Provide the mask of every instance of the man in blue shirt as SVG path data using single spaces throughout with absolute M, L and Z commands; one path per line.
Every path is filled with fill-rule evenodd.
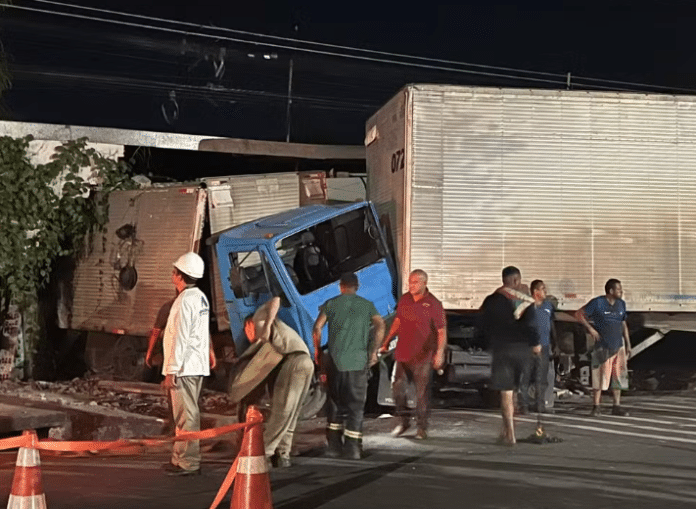
M 533 327 L 538 337 L 541 348 L 540 353 L 530 353 L 530 359 L 522 374 L 520 385 L 520 414 L 526 414 L 529 409 L 529 391 L 530 383 L 534 382 L 536 404 L 534 409 L 542 414 L 550 412 L 549 408 L 553 406 L 553 392 L 555 376 L 555 368 L 551 359 L 551 340 L 553 333 L 554 306 L 550 301 L 546 300 L 547 294 L 545 283 L 537 279 L 530 284 L 530 291 L 535 302 L 534 311 Z
M 605 295 L 593 299 L 576 312 L 576 317 L 585 327 L 596 343 L 592 352 L 592 368 L 593 402 L 592 416 L 600 415 L 601 391 L 611 388 L 613 397 L 613 404 L 612 415 L 627 416 L 627 412 L 620 407 L 620 400 L 621 390 L 628 389 L 627 361 L 631 354 L 631 347 L 629 333 L 626 321 L 626 309 L 621 282 L 616 279 L 609 279 L 605 285 Z M 592 321 L 594 326 L 589 323 L 588 319 Z

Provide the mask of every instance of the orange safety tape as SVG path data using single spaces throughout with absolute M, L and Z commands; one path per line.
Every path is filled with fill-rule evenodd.
M 0 450 L 22 447 L 30 447 L 43 450 L 58 451 L 98 451 L 114 449 L 131 448 L 139 446 L 152 446 L 170 442 L 188 440 L 209 439 L 259 424 L 258 422 L 247 422 L 194 432 L 183 432 L 173 437 L 161 438 L 126 439 L 106 442 L 100 441 L 60 441 L 44 440 L 33 442 L 31 435 L 25 435 L 3 439 L 0 439 Z
M 237 468 L 239 460 L 239 456 L 237 456 L 234 461 L 221 485 L 217 494 L 209 509 L 215 509 L 220 503 L 226 494 L 229 490 L 235 478 L 237 472 Z
M 21 447 L 28 447 L 32 444 L 31 436 L 27 435 L 22 435 L 20 436 L 0 439 L 0 450 L 16 448 Z

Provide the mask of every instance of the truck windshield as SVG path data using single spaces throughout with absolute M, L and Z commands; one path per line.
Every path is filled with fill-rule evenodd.
M 356 272 L 363 268 L 376 262 L 385 256 L 379 241 L 379 232 L 366 208 L 346 213 L 279 240 L 276 244 L 276 248 L 300 294 L 304 295 L 334 282 L 345 272 Z

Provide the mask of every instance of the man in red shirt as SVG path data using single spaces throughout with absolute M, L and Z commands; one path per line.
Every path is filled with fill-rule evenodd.
M 417 428 L 416 439 L 426 439 L 429 409 L 429 396 L 433 368 L 438 371 L 444 364 L 445 347 L 447 343 L 445 315 L 442 303 L 427 290 L 427 274 L 418 268 L 410 273 L 408 282 L 410 290 L 399 299 L 395 319 L 379 351 L 383 353 L 387 351 L 389 343 L 395 335 L 399 336 L 394 355 L 396 362 L 396 369 L 393 390 L 397 416 L 400 422 L 392 432 L 393 437 L 402 435 L 410 426 L 410 415 L 407 407 L 406 386 L 409 381 L 416 385 L 416 414 Z

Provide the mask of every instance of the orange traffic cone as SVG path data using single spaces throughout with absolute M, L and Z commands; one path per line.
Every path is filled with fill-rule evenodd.
M 42 486 L 41 478 L 40 459 L 38 450 L 34 448 L 28 448 L 23 447 L 19 448 L 11 492 L 8 503 L 7 509 L 46 509 L 45 495 Z M 34 431 L 24 431 L 22 435 L 28 435 L 32 436 L 32 444 L 38 440 Z
M 263 417 L 256 407 L 250 406 L 247 412 L 246 423 L 259 423 L 245 430 L 240 451 L 238 457 L 238 463 L 230 509 L 272 509 L 272 502 L 269 473 L 266 461 L 263 437 Z

